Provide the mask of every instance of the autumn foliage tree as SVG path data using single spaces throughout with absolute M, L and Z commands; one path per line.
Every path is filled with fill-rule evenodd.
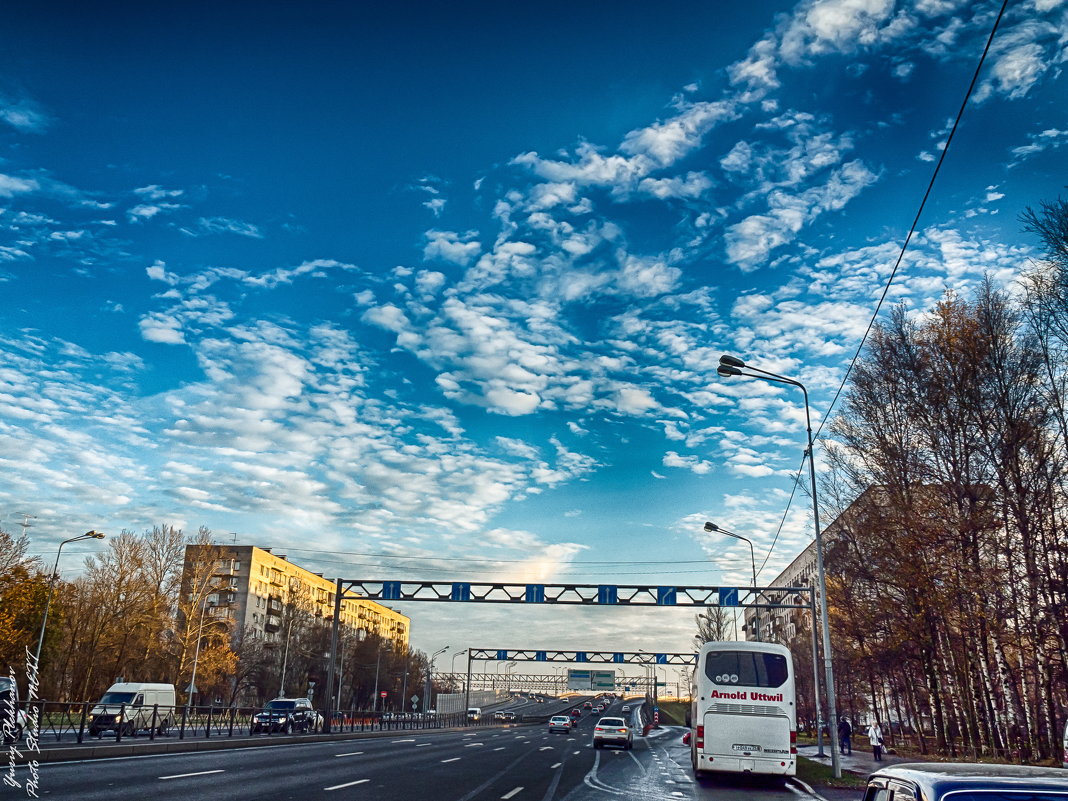
M 877 329 L 856 368 L 829 447 L 838 485 L 847 488 L 827 559 L 837 673 L 863 682 L 844 698 L 860 693 L 874 718 L 911 722 L 921 745 L 952 755 L 994 753 L 1024 759 L 1045 759 L 1057 753 L 1068 699 L 1068 543 L 1065 526 L 1068 496 L 1068 207 L 1059 202 L 1027 214 L 1026 224 L 1043 238 L 1048 257 L 1024 278 L 1022 293 L 1003 289 L 986 280 L 968 299 L 949 292 L 929 313 L 915 314 L 901 306 Z

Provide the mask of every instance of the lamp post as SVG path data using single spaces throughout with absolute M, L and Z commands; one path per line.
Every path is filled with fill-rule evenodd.
M 197 640 L 194 653 L 194 658 L 190 683 L 187 695 L 186 708 L 190 709 L 193 694 L 198 692 L 196 688 L 195 681 L 197 672 L 199 655 L 203 632 L 205 613 L 210 595 L 207 591 L 200 604 L 201 612 L 199 623 Z M 237 592 L 236 587 L 231 586 L 223 588 L 212 589 L 212 593 L 225 592 Z
M 442 654 L 448 650 L 450 646 L 445 646 L 432 654 L 429 661 L 427 677 L 426 679 L 424 712 L 429 710 L 433 707 L 431 703 L 432 699 L 432 677 L 434 662 L 438 656 Z
M 717 532 L 736 539 L 743 541 L 747 543 L 751 552 L 752 575 L 754 595 L 756 592 L 757 580 L 756 576 L 754 547 L 752 541 L 748 538 L 722 528 L 711 522 L 705 522 L 704 527 L 704 531 L 709 532 Z M 762 633 L 759 606 L 755 606 L 755 619 L 756 641 L 762 641 Z
M 453 654 L 452 659 L 451 668 L 451 672 L 454 678 L 456 671 L 456 667 L 455 662 L 457 657 L 466 654 L 468 649 L 463 649 Z
M 57 555 L 49 586 L 49 591 L 43 616 L 39 638 L 34 658 L 34 663 L 39 666 L 48 617 L 55 584 L 58 577 L 58 566 L 62 549 L 66 544 L 87 539 L 103 539 L 105 534 L 92 530 L 81 535 L 62 541 L 57 550 Z
M 292 596 L 296 591 L 300 583 L 299 579 L 292 575 L 289 580 L 290 612 L 283 658 L 280 687 L 278 697 L 281 698 L 285 696 L 285 682 L 288 660 L 288 652 L 293 622 L 296 612 L 295 601 L 292 600 Z M 329 698 L 329 691 L 326 696 Z
M 819 588 L 819 601 L 822 635 L 823 654 L 826 682 L 833 771 L 836 778 L 841 778 L 837 724 L 836 696 L 833 673 L 822 540 L 819 518 L 813 444 L 809 402 L 807 389 L 800 381 L 755 367 L 734 356 L 722 354 L 717 372 L 721 377 L 741 376 L 794 386 L 802 390 L 805 406 L 807 443 L 807 455 L 809 464 Z M 753 371 L 748 374 L 743 369 Z

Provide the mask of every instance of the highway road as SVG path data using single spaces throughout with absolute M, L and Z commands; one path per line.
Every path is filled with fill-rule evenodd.
M 255 748 L 41 765 L 37 794 L 43 798 L 106 801 L 174 797 L 224 801 L 352 800 L 411 801 L 418 798 L 445 801 L 632 801 L 695 799 L 766 801 L 796 798 L 801 791 L 761 781 L 693 781 L 681 728 L 667 727 L 636 739 L 633 750 L 593 749 L 591 739 L 594 716 L 589 715 L 572 735 L 548 734 L 546 726 L 535 724 L 464 731 L 421 731 L 357 740 L 299 744 L 281 744 Z M 23 790 L 0 785 L 0 799 L 25 797 Z M 28 768 L 18 768 L 15 779 L 26 781 Z

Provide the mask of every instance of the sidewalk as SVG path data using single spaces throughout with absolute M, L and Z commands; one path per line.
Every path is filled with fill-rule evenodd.
M 851 754 L 840 755 L 839 760 L 843 775 L 852 774 L 863 779 L 876 770 L 887 765 L 909 761 L 904 758 L 884 753 L 882 761 L 876 763 L 870 748 L 859 749 L 854 748 Z M 835 787 L 817 784 L 811 788 L 815 793 L 817 798 L 826 801 L 857 801 L 863 797 L 863 788 Z M 818 757 L 816 745 L 801 745 L 797 747 L 798 755 L 828 767 L 832 764 L 830 742 L 824 744 L 824 757 Z
M 840 755 L 839 759 L 842 770 L 851 772 L 864 777 L 878 769 L 884 766 L 909 761 L 904 758 L 884 752 L 882 762 L 876 762 L 870 748 L 861 749 L 853 748 L 852 754 Z M 797 747 L 798 755 L 803 756 L 816 762 L 830 766 L 832 761 L 831 756 L 830 744 L 825 742 L 823 758 L 817 756 L 817 745 L 801 745 Z

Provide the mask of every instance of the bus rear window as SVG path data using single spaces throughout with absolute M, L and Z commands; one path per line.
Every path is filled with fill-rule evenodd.
M 708 653 L 705 665 L 705 673 L 709 680 L 718 685 L 775 688 L 783 685 L 788 679 L 788 667 L 786 657 L 776 654 L 742 651 L 713 651 Z

